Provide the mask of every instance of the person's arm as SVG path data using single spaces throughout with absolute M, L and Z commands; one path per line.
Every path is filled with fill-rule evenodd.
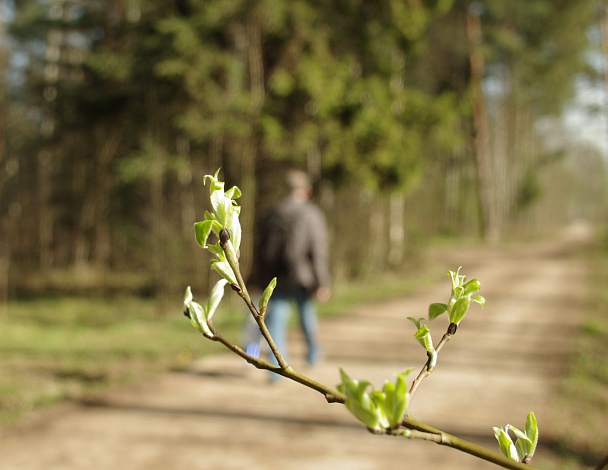
M 323 301 L 329 300 L 331 296 L 330 283 L 328 230 L 324 217 L 320 210 L 315 207 L 315 210 L 311 212 L 312 218 L 310 226 L 311 230 L 311 259 L 315 277 L 318 286 L 315 295 L 318 300 Z

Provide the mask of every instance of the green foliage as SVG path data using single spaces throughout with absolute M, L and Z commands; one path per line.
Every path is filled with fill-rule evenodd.
M 157 141 L 151 138 L 144 138 L 140 143 L 140 149 L 117 162 L 116 168 L 116 172 L 118 176 L 123 183 L 130 184 L 137 182 L 146 182 L 162 180 L 167 175 L 177 175 L 188 164 L 182 156 L 169 154 L 166 148 Z
M 258 189 L 267 183 L 262 169 L 289 165 L 313 168 L 313 177 L 343 188 L 357 187 L 355 198 L 400 192 L 417 196 L 407 202 L 407 217 L 427 211 L 419 230 L 429 233 L 442 229 L 440 213 L 456 219 L 444 222 L 455 233 L 462 233 L 473 214 L 475 181 L 471 180 L 469 66 L 465 16 L 467 3 L 450 0 L 392 1 L 379 3 L 289 1 L 121 2 L 117 0 L 58 8 L 54 3 L 25 0 L 15 4 L 6 47 L 24 59 L 22 68 L 9 68 L 19 79 L 7 81 L 7 160 L 1 163 L 20 170 L 1 189 L 2 211 L 22 204 L 13 257 L 31 266 L 90 264 L 114 269 L 116 265 L 151 273 L 156 295 L 178 284 L 196 267 L 185 228 L 190 225 L 197 197 L 191 188 L 199 176 L 221 166 L 252 199 L 252 207 L 265 208 L 274 193 Z M 487 76 L 517 94 L 509 102 L 513 109 L 526 102 L 526 118 L 532 121 L 550 108 L 559 108 L 571 92 L 571 81 L 584 65 L 593 2 L 516 0 L 507 8 L 502 1 L 483 0 L 481 17 Z M 533 181 L 519 180 L 526 171 L 514 171 L 504 186 L 521 189 L 522 202 L 534 202 L 537 192 Z M 342 272 L 359 274 L 380 241 L 373 240 L 357 262 L 340 259 Z M 258 220 L 254 212 L 242 229 L 249 232 Z M 514 149 L 516 161 L 533 158 Z M 378 259 L 374 270 L 389 264 Z
M 217 179 L 219 168 L 214 176 L 206 175 L 205 182 L 209 179 L 210 187 L 210 198 L 213 209 L 212 213 L 206 211 L 204 220 L 196 223 L 194 227 L 197 243 L 216 256 L 211 261 L 212 268 L 235 287 L 238 283 L 233 269 L 229 264 L 225 251 L 222 246 L 222 231 L 226 229 L 226 247 L 235 258 L 240 248 L 242 230 L 239 220 L 240 208 L 234 200 L 241 196 L 241 191 L 236 186 L 224 192 L 224 183 Z M 219 240 L 214 244 L 207 244 L 208 239 L 212 232 Z
M 360 381 L 350 378 L 344 370 L 340 368 L 341 383 L 338 387 L 339 391 L 345 394 L 346 398 L 345 405 L 350 412 L 369 429 L 376 432 L 386 429 L 392 429 L 399 426 L 407 409 L 409 401 L 409 395 L 406 384 L 406 378 L 413 368 L 397 374 L 396 382 L 392 383 L 387 381 L 381 391 L 374 390 L 369 381 Z
M 588 38 L 577 33 L 588 28 L 595 22 L 595 2 L 587 0 L 574 4 L 565 0 L 550 2 L 543 0 L 517 0 L 506 3 L 499 0 L 484 0 L 482 19 L 488 42 L 486 49 L 490 64 L 505 64 L 511 71 L 510 76 L 513 86 L 523 91 L 517 96 L 533 103 L 536 108 L 544 113 L 557 113 L 574 94 L 572 84 L 580 71 L 585 68 L 585 50 L 589 47 Z
M 32 411 L 66 400 L 94 399 L 109 389 L 146 380 L 161 372 L 186 368 L 192 359 L 218 351 L 211 342 L 201 343 L 200 337 L 184 329 L 183 319 L 173 315 L 158 315 L 158 301 L 133 297 L 103 297 L 96 298 L 55 297 L 21 301 L 11 301 L 8 305 L 8 315 L 0 319 L 0 343 L 3 351 L 0 360 L 0 426 L 13 424 Z M 242 310 L 233 311 L 224 304 L 215 324 L 237 338 L 239 334 Z
M 472 295 L 480 289 L 480 283 L 476 278 L 466 282 L 466 276 L 459 275 L 460 266 L 457 271 L 448 271 L 447 275 L 451 278 L 452 284 L 451 295 L 447 304 L 437 303 L 429 305 L 429 319 L 432 320 L 442 314 L 447 312 L 449 321 L 458 326 L 466 314 L 472 302 L 480 304 L 483 308 L 485 305 L 485 299 L 481 296 L 474 296 Z
M 86 64 L 89 68 L 103 80 L 108 80 L 120 82 L 125 82 L 131 78 L 133 65 L 133 57 L 123 54 L 118 53 L 106 48 L 101 48 L 100 50 L 88 56 Z
M 501 451 L 503 455 L 515 461 L 527 463 L 534 455 L 538 441 L 538 425 L 534 413 L 530 412 L 526 418 L 525 433 L 511 425 L 507 425 L 503 428 L 495 427 L 493 429 Z M 515 444 L 508 432 L 512 431 L 516 437 Z
M 499 445 L 500 450 L 502 454 L 511 459 L 519 462 L 520 461 L 518 453 L 516 448 L 508 434 L 508 429 L 494 427 L 494 433 Z
M 408 317 L 409 320 L 412 321 L 417 328 L 417 330 L 414 336 L 418 341 L 425 349 L 429 357 L 429 363 L 428 367 L 431 371 L 435 367 L 437 359 L 436 349 L 433 346 L 432 336 L 431 338 L 430 330 L 426 324 L 422 323 L 425 318 L 416 319 L 412 317 Z
M 240 4 L 237 8 L 221 2 L 208 2 L 191 17 L 171 17 L 159 22 L 159 31 L 167 37 L 174 52 L 157 65 L 159 75 L 182 82 L 191 98 L 188 108 L 178 122 L 189 135 L 204 144 L 218 134 L 242 143 L 254 138 L 260 139 L 260 149 L 268 157 L 302 163 L 313 148 L 323 152 L 322 164 L 328 173 L 339 173 L 375 189 L 386 189 L 411 186 L 421 171 L 425 149 L 437 144 L 429 135 L 445 136 L 441 141 L 452 145 L 460 139 L 453 94 L 447 93 L 435 96 L 409 86 L 391 86 L 389 82 L 399 83 L 412 48 L 425 42 L 423 36 L 431 21 L 448 10 L 451 2 L 425 4 L 392 2 L 388 8 L 380 8 L 367 20 L 353 12 L 347 15 L 336 5 L 311 5 L 304 3 L 267 2 L 261 5 Z M 263 67 L 263 76 L 268 78 L 268 88 L 261 93 L 265 84 L 254 81 L 258 78 L 256 67 Z M 262 63 L 243 62 L 244 57 L 277 57 Z M 245 24 L 253 25 L 261 40 L 246 36 L 255 30 L 245 28 Z M 251 122 L 253 116 L 260 124 L 258 134 Z M 247 68 L 253 70 L 247 83 Z M 285 35 L 286 30 L 293 30 L 295 34 Z M 225 149 L 230 153 L 239 145 Z M 264 10 L 272 4 L 272 12 Z
M 517 210 L 521 210 L 526 208 L 533 204 L 542 194 L 542 188 L 538 179 L 537 171 L 528 170 L 522 180 L 516 197 Z
M 259 300 L 259 309 L 260 315 L 264 315 L 266 311 L 269 300 L 277 284 L 277 278 L 275 277 L 268 284 Z
M 385 414 L 387 417 L 389 426 L 392 428 L 396 428 L 400 426 L 404 415 L 407 411 L 409 403 L 409 393 L 407 388 L 406 377 L 413 369 L 407 369 L 406 371 L 396 374 L 397 378 L 394 384 L 392 382 L 386 381 L 381 392 L 385 395 L 384 406 Z
M 218 180 L 219 168 L 214 175 L 205 175 L 204 180 L 205 184 L 209 183 L 209 196 L 213 212 L 206 211 L 204 220 L 194 224 L 195 237 L 198 244 L 216 257 L 211 260 L 211 266 L 222 278 L 214 286 L 206 303 L 202 306 L 193 300 L 191 288 L 187 287 L 184 302 L 184 313 L 191 319 L 192 325 L 208 338 L 215 336 L 211 326 L 211 320 L 223 296 L 225 285 L 229 283 L 233 288 L 240 289 L 238 279 L 229 259 L 229 257 L 236 261 L 241 243 L 241 227 L 239 219 L 241 208 L 235 201 L 242 194 L 239 188 L 234 186 L 228 190 L 224 191 L 225 182 Z M 275 278 L 264 293 L 259 302 L 265 308 L 276 283 Z M 212 232 L 219 240 L 214 244 L 209 244 L 208 240 Z
M 211 327 L 212 318 L 215 313 L 224 294 L 224 288 L 228 281 L 224 279 L 220 279 L 212 289 L 209 298 L 203 307 L 194 301 L 190 286 L 187 287 L 184 302 L 184 312 L 191 320 L 192 325 L 202 333 L 206 337 L 210 338 L 214 337 Z

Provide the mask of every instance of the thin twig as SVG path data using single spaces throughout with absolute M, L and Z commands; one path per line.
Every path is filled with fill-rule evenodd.
M 238 285 L 238 293 L 245 302 L 252 314 L 259 328 L 262 335 L 265 339 L 272 353 L 276 359 L 281 369 L 286 370 L 291 368 L 280 352 L 274 340 L 270 334 L 265 324 L 263 317 L 260 315 L 252 301 L 241 274 L 239 264 L 233 252 L 229 247 L 228 242 L 230 238 L 228 229 L 224 229 L 229 235 L 221 234 L 220 239 L 220 245 L 226 256 L 227 260 L 235 275 Z
M 280 366 L 275 365 L 263 359 L 252 356 L 238 346 L 232 343 L 220 334 L 213 330 L 213 335 L 210 339 L 219 342 L 233 352 L 258 369 L 267 370 L 283 376 L 314 390 L 324 395 L 324 396 L 329 403 L 345 403 L 347 397 L 338 391 L 316 381 L 296 371 L 290 366 L 284 369 Z
M 264 369 L 283 376 L 321 393 L 329 403 L 346 403 L 345 395 L 294 370 L 282 356 L 265 324 L 263 315 L 259 313 L 252 301 L 240 272 L 239 264 L 232 251 L 228 248 L 229 232 L 221 237 L 220 244 L 235 275 L 238 285 L 235 289 L 245 302 L 252 314 L 279 365 L 275 365 L 263 359 L 254 357 L 219 334 L 214 329 L 212 340 L 219 342 L 252 365 L 259 369 Z M 465 440 L 456 437 L 418 421 L 410 416 L 406 415 L 401 423 L 401 427 L 394 429 L 385 429 L 373 432 L 389 435 L 402 436 L 411 439 L 422 439 L 453 448 L 508 469 L 521 470 L 535 470 L 533 467 L 513 460 Z M 430 356 L 412 385 L 409 392 L 411 399 L 421 382 L 433 372 L 432 356 Z M 456 324 L 451 324 L 435 349 L 435 357 L 456 331 Z M 602 470 L 606 464 L 607 457 L 595 470 Z
M 239 288 L 238 293 L 245 302 L 253 316 L 272 353 L 278 362 L 278 366 L 270 363 L 262 359 L 253 357 L 215 332 L 213 339 L 220 342 L 245 360 L 259 369 L 264 369 L 283 376 L 319 392 L 323 394 L 328 402 L 333 403 L 343 403 L 347 400 L 343 394 L 312 379 L 294 370 L 287 362 L 280 352 L 265 323 L 264 318 L 258 311 L 251 299 L 241 274 L 239 264 L 228 244 L 229 236 L 229 231 L 227 236 L 220 237 L 220 245 L 226 255 L 227 260 L 235 275 Z
M 434 371 L 434 366 L 431 365 L 432 357 L 430 354 L 427 361 L 424 365 L 416 378 L 413 381 L 409 391 L 410 399 L 411 401 L 417 389 L 424 379 L 425 379 Z M 445 333 L 435 349 L 435 357 L 446 343 L 452 338 L 452 334 L 448 333 Z
M 459 438 L 425 424 L 408 415 L 401 423 L 404 428 L 430 434 L 441 436 L 437 439 L 427 439 L 442 445 L 456 449 L 508 469 L 519 470 L 537 470 L 529 465 L 518 462 L 498 453 L 489 450 L 468 441 Z

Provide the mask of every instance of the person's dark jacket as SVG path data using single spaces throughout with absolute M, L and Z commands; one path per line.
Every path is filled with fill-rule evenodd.
M 289 267 L 284 273 L 276 272 L 270 272 L 272 268 L 267 267 L 261 261 L 258 271 L 261 282 L 266 283 L 276 275 L 278 288 L 301 286 L 314 293 L 319 287 L 329 287 L 330 281 L 330 275 L 328 259 L 328 237 L 325 219 L 319 208 L 309 201 L 305 201 L 290 197 L 283 199 L 272 211 L 271 215 L 289 221 L 290 229 L 286 249 L 289 260 Z M 263 244 L 264 231 L 263 229 L 261 235 Z

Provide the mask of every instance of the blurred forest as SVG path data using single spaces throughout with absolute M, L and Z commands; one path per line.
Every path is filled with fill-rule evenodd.
M 387 269 L 408 269 L 427 240 L 437 237 L 483 238 L 492 241 L 545 234 L 579 217 L 598 222 L 606 217 L 606 163 L 597 147 L 570 146 L 558 119 L 575 97 L 575 83 L 601 84 L 602 67 L 593 66 L 602 55 L 603 2 L 596 0 L 340 0 L 329 2 L 310 0 L 1 0 L 0 65 L 3 71 L 0 92 L 0 293 L 4 299 L 51 292 L 104 293 L 124 291 L 161 297 L 181 293 L 188 283 L 205 290 L 211 282 L 207 256 L 194 241 L 193 225 L 208 206 L 203 176 L 221 167 L 227 186 L 238 185 L 242 190 L 244 234 L 253 234 L 258 218 L 278 196 L 282 170 L 293 165 L 307 170 L 316 184 L 315 198 L 329 218 L 332 240 L 332 263 L 336 281 L 368 277 Z M 245 273 L 251 268 L 252 237 L 245 236 L 241 255 Z M 596 111 L 605 112 L 605 103 L 598 103 Z

